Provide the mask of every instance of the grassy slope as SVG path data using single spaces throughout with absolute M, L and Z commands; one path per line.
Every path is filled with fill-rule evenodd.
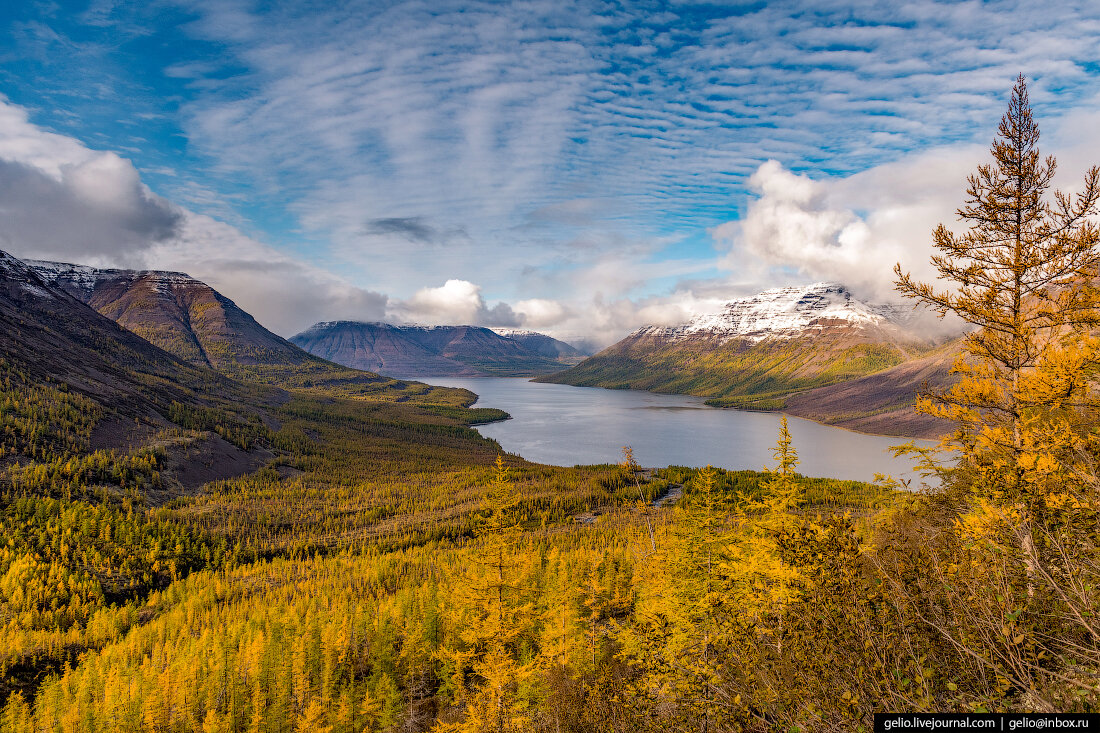
M 938 437 L 951 430 L 951 423 L 915 412 L 914 405 L 918 391 L 928 389 L 943 389 L 954 381 L 950 371 L 960 348 L 960 341 L 954 340 L 928 354 L 883 371 L 860 378 L 803 392 L 786 398 L 783 410 L 791 414 L 828 424 L 878 434 L 928 438 Z
M 760 409 L 775 409 L 783 407 L 783 398 L 789 394 L 856 378 L 892 367 L 908 359 L 916 350 L 893 344 L 852 342 L 851 336 L 827 334 L 810 339 L 770 340 L 760 342 L 736 341 L 720 344 L 708 341 L 682 341 L 665 343 L 649 338 L 618 344 L 594 356 L 572 369 L 538 380 L 575 385 L 691 394 L 710 398 L 709 404 Z

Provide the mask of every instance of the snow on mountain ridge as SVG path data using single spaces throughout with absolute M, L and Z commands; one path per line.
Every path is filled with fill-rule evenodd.
M 20 289 L 39 297 L 53 297 L 53 293 L 43 288 L 40 284 L 52 284 L 49 280 L 41 277 L 26 262 L 0 249 L 0 273 L 12 279 Z
M 49 282 L 54 283 L 63 278 L 69 283 L 87 289 L 92 289 L 99 280 L 113 277 L 126 276 L 135 278 L 142 277 L 151 277 L 160 283 L 194 283 L 199 281 L 186 273 L 171 271 L 100 268 L 90 266 L 48 261 L 28 259 L 24 261 L 41 277 Z
M 696 316 L 688 323 L 678 326 L 647 326 L 637 330 L 633 335 L 651 335 L 674 339 L 696 336 L 716 336 L 724 341 L 739 338 L 758 341 L 768 338 L 790 338 L 835 327 L 842 324 L 859 328 L 896 328 L 903 318 L 905 306 L 867 304 L 855 298 L 845 286 L 836 283 L 820 282 L 804 287 L 787 287 L 770 289 L 753 296 L 727 302 L 720 311 Z
M 197 286 L 207 286 L 186 273 L 170 271 L 105 268 L 51 261 L 29 259 L 24 262 L 43 281 L 53 286 L 57 286 L 84 301 L 104 282 L 125 281 L 132 283 L 139 281 L 156 293 L 170 297 L 174 285 Z
M 489 327 L 490 330 L 499 335 L 506 337 L 513 338 L 516 336 L 540 336 L 545 335 L 532 330 L 507 327 Z

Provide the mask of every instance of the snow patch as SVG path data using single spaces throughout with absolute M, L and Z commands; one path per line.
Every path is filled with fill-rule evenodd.
M 153 291 L 162 294 L 168 294 L 172 285 L 185 284 L 194 284 L 200 282 L 185 273 L 168 271 L 113 269 L 106 269 L 66 263 L 36 260 L 26 260 L 27 264 L 44 280 L 50 284 L 61 284 L 80 290 L 86 298 L 100 282 L 123 278 L 131 280 L 146 279 Z
M 0 251 L 0 274 L 17 284 L 20 290 L 37 297 L 52 298 L 56 295 L 47 288 L 42 287 L 43 284 L 49 285 L 49 281 L 44 282 L 37 277 L 35 271 L 22 260 L 11 255 L 6 252 Z
M 903 319 L 907 306 L 873 305 L 858 300 L 841 284 L 821 282 L 804 287 L 773 288 L 751 297 L 728 302 L 719 311 L 697 316 L 687 323 L 676 327 L 647 326 L 637 330 L 633 335 L 653 335 L 674 339 L 701 336 L 715 337 L 725 341 L 736 339 L 759 341 L 768 338 L 790 338 L 843 325 L 859 328 L 880 327 L 896 327 Z

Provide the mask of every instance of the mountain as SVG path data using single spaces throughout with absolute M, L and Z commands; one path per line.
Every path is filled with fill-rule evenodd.
M 538 332 L 520 329 L 495 327 L 490 329 L 495 333 L 506 338 L 510 338 L 534 353 L 554 359 L 574 359 L 578 361 L 589 355 L 567 343 Z
M 951 422 L 916 412 L 913 408 L 917 392 L 925 388 L 944 389 L 956 381 L 951 371 L 955 358 L 961 351 L 961 341 L 957 338 L 927 354 L 882 371 L 852 380 L 820 387 L 788 396 L 781 407 L 784 412 L 826 424 L 869 433 L 921 438 L 938 438 L 952 429 Z
M 776 288 L 748 298 L 729 301 L 717 312 L 701 315 L 680 326 L 646 326 L 635 331 L 626 338 L 567 371 L 543 377 L 538 380 L 576 385 L 694 394 L 711 398 L 709 404 L 762 409 L 781 408 L 787 395 L 862 377 L 893 367 L 928 352 L 932 345 L 909 329 L 911 310 L 906 307 L 867 304 L 855 298 L 842 284 L 818 283 L 800 288 Z
M 118 407 L 129 404 L 135 409 L 147 409 L 149 388 L 141 376 L 162 378 L 173 382 L 167 388 L 169 399 L 187 393 L 186 385 L 211 377 L 183 362 L 94 311 L 51 281 L 40 276 L 35 268 L 4 252 L 0 252 L 0 348 L 5 368 L 24 372 L 27 379 L 68 385 L 76 391 Z
M 155 345 L 194 365 L 212 368 L 236 378 L 288 386 L 330 386 L 346 392 L 369 393 L 389 381 L 376 375 L 350 370 L 317 357 L 266 329 L 232 301 L 205 283 L 179 272 L 106 269 L 63 263 L 29 260 L 28 264 L 40 279 L 57 287 Z
M 269 420 L 264 406 L 280 401 L 281 390 L 245 386 L 211 369 L 187 363 L 103 316 L 21 260 L 0 251 L 0 403 L 4 404 L 0 453 L 11 466 L 37 460 L 55 474 L 81 468 L 68 459 L 102 449 L 120 452 L 97 459 L 107 467 L 95 469 L 104 477 L 129 470 L 126 455 L 142 446 L 164 452 L 160 467 L 165 489 L 194 487 L 206 481 L 246 473 L 270 459 L 271 454 L 253 444 Z M 81 489 L 96 482 L 85 477 L 76 483 Z
M 337 321 L 319 323 L 291 338 L 292 342 L 315 355 L 346 366 L 402 377 L 435 376 L 467 377 L 486 376 L 528 376 L 556 371 L 569 363 L 566 356 L 547 356 L 547 343 L 529 338 L 525 342 L 499 334 L 487 328 L 472 326 L 399 326 L 376 322 Z
M 54 284 L 136 334 L 193 364 L 221 369 L 238 365 L 279 364 L 298 364 L 312 360 L 308 354 L 263 327 L 232 301 L 201 281 L 179 272 L 100 269 L 78 265 L 30 260 L 28 264 L 45 280 Z
M 771 339 L 784 340 L 822 334 L 844 332 L 850 333 L 863 332 L 881 340 L 902 335 L 902 321 L 907 319 L 908 310 L 905 306 L 885 305 L 871 305 L 858 300 L 841 284 L 817 283 L 803 288 L 790 287 L 767 290 L 752 297 L 730 301 L 715 313 L 699 315 L 686 324 L 673 327 L 649 326 L 637 330 L 632 336 L 651 336 L 673 341 L 704 339 L 721 343 L 736 341 L 758 342 Z
M 167 498 L 165 491 L 194 488 L 206 482 L 250 472 L 273 458 L 263 444 L 270 443 L 280 421 L 272 416 L 291 396 L 280 387 L 238 381 L 204 362 L 251 376 L 264 375 L 292 386 L 322 387 L 321 400 L 346 395 L 371 398 L 371 404 L 400 404 L 419 421 L 467 422 L 497 417 L 494 411 L 463 411 L 477 399 L 471 392 L 399 381 L 333 364 L 307 353 L 260 327 L 253 318 L 204 284 L 180 273 L 105 270 L 52 263 L 27 263 L 0 250 L 0 486 L 6 469 L 33 461 L 46 462 L 53 473 L 66 471 L 100 448 L 117 452 L 104 460 L 125 475 L 131 455 L 144 449 L 164 453 L 159 469 L 165 486 L 145 493 L 156 501 Z M 176 355 L 122 326 L 126 322 L 182 353 Z M 116 318 L 117 322 L 89 306 L 86 299 Z

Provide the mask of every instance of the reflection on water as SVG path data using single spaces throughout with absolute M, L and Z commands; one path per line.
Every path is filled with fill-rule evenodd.
M 624 390 L 610 390 L 535 383 L 524 379 L 494 378 L 472 379 L 431 378 L 420 381 L 469 389 L 480 396 L 477 406 L 507 410 L 513 419 L 477 428 L 483 435 L 497 440 L 506 451 L 518 454 L 531 461 L 566 466 L 619 461 L 622 446 L 630 445 L 640 465 L 655 467 L 674 465 L 700 466 L 710 464 L 729 469 L 760 469 L 775 463 L 771 453 L 778 435 L 780 415 L 705 407 L 701 398 Z M 799 470 L 806 475 L 871 481 L 876 472 L 911 478 L 909 459 L 892 457 L 889 447 L 908 441 L 900 438 L 865 435 L 792 417 L 788 423 L 800 461 Z M 916 441 L 920 445 L 932 445 L 931 441 Z

